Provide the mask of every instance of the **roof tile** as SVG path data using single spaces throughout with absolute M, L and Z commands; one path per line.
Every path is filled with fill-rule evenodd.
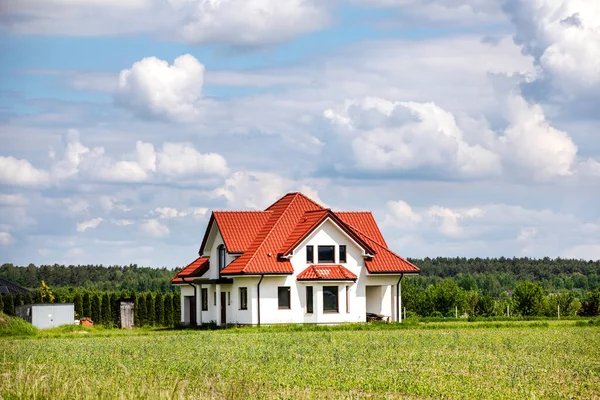
M 297 280 L 345 280 L 356 280 L 357 276 L 342 265 L 311 265 L 297 276 Z

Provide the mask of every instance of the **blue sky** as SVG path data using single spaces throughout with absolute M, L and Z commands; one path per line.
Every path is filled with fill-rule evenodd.
M 212 209 L 261 209 L 287 192 L 299 190 L 330 207 L 342 210 L 372 210 L 392 249 L 404 256 L 507 256 L 600 258 L 600 145 L 600 6 L 585 0 L 356 0 L 350 1 L 276 0 L 105 0 L 11 0 L 0 12 L 0 50 L 7 55 L 0 66 L 0 250 L 3 262 L 127 264 L 176 267 L 193 260 Z

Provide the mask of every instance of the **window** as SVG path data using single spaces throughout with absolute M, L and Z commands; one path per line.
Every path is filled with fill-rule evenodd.
M 318 262 L 321 263 L 334 263 L 335 261 L 335 246 L 318 246 Z
M 207 311 L 208 309 L 208 289 L 206 288 L 202 288 L 201 291 L 202 309 L 202 311 Z
M 216 292 L 217 291 L 213 292 L 214 306 L 218 305 L 217 304 L 217 296 Z
M 245 287 L 241 287 L 239 288 L 240 300 L 240 310 L 247 310 L 247 288 Z
M 339 248 L 339 263 L 346 263 L 346 245 L 340 245 Z
M 306 246 L 306 262 L 309 263 L 313 263 L 314 261 L 314 246 L 310 245 Z
M 291 291 L 290 287 L 278 287 L 278 308 L 281 309 L 290 309 L 290 297 Z
M 323 312 L 338 313 L 338 286 L 323 286 Z
M 313 287 L 311 286 L 307 286 L 306 289 L 306 313 L 312 314 L 313 312 Z
M 227 292 L 227 304 L 229 307 L 230 303 L 231 297 L 230 295 L 230 292 Z
M 224 245 L 219 245 L 218 248 L 219 272 L 220 271 L 225 268 L 226 264 L 226 250 Z
M 349 286 L 344 287 L 346 288 L 345 295 L 346 293 L 346 313 L 348 313 L 350 312 L 349 301 L 350 300 L 349 293 Z

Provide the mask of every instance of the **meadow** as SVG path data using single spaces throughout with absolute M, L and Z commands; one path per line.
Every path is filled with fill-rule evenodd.
M 140 329 L 129 331 L 94 329 L 61 328 L 40 332 L 35 337 L 0 338 L 0 399 L 167 398 L 237 399 L 258 398 L 575 398 L 589 399 L 600 398 L 600 326 L 583 321 L 566 321 L 532 321 L 419 323 L 403 325 L 364 324 L 353 326 L 319 327 L 292 326 L 230 329 L 213 331 Z

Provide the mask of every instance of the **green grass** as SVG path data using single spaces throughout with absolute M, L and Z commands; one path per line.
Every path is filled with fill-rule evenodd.
M 393 324 L 368 324 L 337 326 L 279 326 L 208 331 L 147 329 L 128 331 L 88 328 L 82 330 L 70 327 L 40 332 L 34 339 L 0 339 L 0 399 L 142 398 L 216 398 L 231 399 L 264 398 L 584 398 L 598 398 L 600 394 L 600 327 L 585 321 L 549 321 L 489 322 L 412 323 L 401 328 Z
M 0 312 L 0 337 L 28 337 L 35 336 L 39 333 L 38 329 L 22 319 L 10 316 Z

